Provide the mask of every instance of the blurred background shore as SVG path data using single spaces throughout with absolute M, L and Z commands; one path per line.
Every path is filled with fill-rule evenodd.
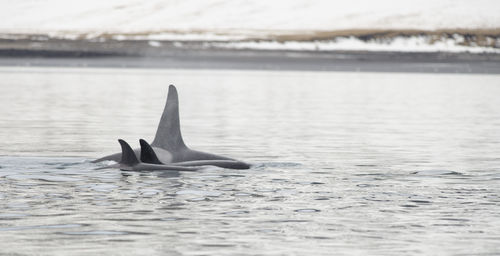
M 111 40 L 103 42 L 84 40 L 50 39 L 44 40 L 23 39 L 9 40 L 0 40 L 0 66 L 36 66 L 67 67 L 100 67 L 198 69 L 288 70 L 379 72 L 419 72 L 442 73 L 475 73 L 496 74 L 500 73 L 500 53 L 443 52 L 363 51 L 324 51 L 241 49 L 214 47 L 207 46 L 206 42 L 150 41 L 137 40 L 129 41 L 123 41 Z
M 0 66 L 150 67 L 171 68 L 240 69 L 355 71 L 437 72 L 456 73 L 500 73 L 500 3 L 488 0 L 480 0 L 471 5 L 464 1 L 435 1 L 423 0 L 410 2 L 389 0 L 370 2 L 358 0 L 347 3 L 331 1 L 215 1 L 162 1 L 158 0 L 141 3 L 130 0 L 114 1 L 69 2 L 58 0 L 23 2 L 0 1 L 3 7 L 0 12 L 4 20 L 0 26 Z

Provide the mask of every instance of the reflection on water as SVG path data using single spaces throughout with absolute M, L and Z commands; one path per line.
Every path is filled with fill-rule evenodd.
M 339 255 L 365 254 L 374 255 L 428 254 L 441 255 L 500 254 L 500 77 L 432 74 L 353 73 L 100 69 L 41 69 L 1 68 L 0 74 L 0 172 L 0 253 L 67 255 L 72 254 L 122 254 L 305 255 L 330 254 L 334 251 Z M 255 163 L 251 170 L 228 170 L 208 168 L 196 173 L 97 171 L 90 159 L 120 150 L 116 138 L 123 138 L 137 146 L 139 138 L 152 139 L 163 107 L 169 83 L 176 84 L 180 93 L 182 126 L 185 139 L 193 148 L 225 155 Z

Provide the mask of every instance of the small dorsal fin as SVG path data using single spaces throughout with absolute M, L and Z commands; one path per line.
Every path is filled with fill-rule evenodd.
M 183 140 L 180 129 L 179 109 L 179 105 L 178 94 L 176 89 L 174 85 L 170 85 L 169 88 L 166 104 L 158 126 L 156 134 L 154 139 L 151 145 L 157 147 L 164 149 L 171 152 L 175 152 L 187 148 Z
M 139 142 L 140 142 L 141 150 L 140 158 L 141 162 L 155 164 L 163 164 L 158 158 L 152 147 L 143 139 L 140 139 Z
M 132 166 L 138 164 L 139 162 L 134 152 L 128 143 L 121 139 L 118 139 L 119 144 L 120 143 L 122 151 L 122 157 L 120 162 L 118 163 Z

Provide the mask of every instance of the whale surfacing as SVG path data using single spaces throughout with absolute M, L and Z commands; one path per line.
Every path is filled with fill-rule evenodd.
M 134 166 L 138 166 L 133 169 L 144 168 L 153 170 L 148 168 L 156 168 L 160 166 L 177 167 L 196 167 L 209 165 L 223 168 L 238 169 L 247 169 L 251 166 L 244 162 L 230 158 L 209 153 L 193 150 L 186 146 L 182 137 L 180 126 L 178 93 L 174 85 L 169 85 L 167 100 L 153 141 L 150 146 L 145 140 L 141 139 L 140 142 L 141 147 L 132 150 L 128 144 L 124 140 L 119 140 L 122 147 L 122 152 L 106 156 L 93 161 L 95 163 L 107 160 L 111 160 L 117 162 L 123 166 L 133 166 L 128 161 L 134 161 L 134 156 L 137 161 Z

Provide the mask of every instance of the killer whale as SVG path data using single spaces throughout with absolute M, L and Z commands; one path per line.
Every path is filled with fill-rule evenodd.
M 219 167 L 223 168 L 234 169 L 248 169 L 248 164 L 239 161 L 222 159 L 212 159 L 208 160 L 196 160 L 177 162 L 171 163 L 172 166 L 201 166 L 210 165 Z M 140 139 L 141 151 L 140 157 L 142 162 L 146 163 L 155 164 L 166 164 L 159 160 L 151 145 L 147 143 L 144 139 Z
M 196 171 L 200 168 L 195 167 L 177 166 L 161 164 L 161 163 L 156 164 L 154 163 L 146 163 L 138 159 L 135 153 L 128 143 L 123 140 L 119 139 L 118 140 L 122 149 L 120 162 L 119 160 L 117 164 L 98 168 L 99 169 L 116 168 L 127 171 L 151 171 L 155 170 L 182 171 Z
M 157 161 L 145 163 L 152 164 L 157 164 L 183 166 L 187 167 L 192 166 L 212 165 L 224 168 L 239 169 L 246 169 L 251 168 L 249 164 L 231 158 L 190 149 L 184 142 L 180 129 L 179 104 L 177 89 L 174 85 L 169 85 L 167 100 L 157 130 L 155 137 L 150 146 L 146 141 L 143 147 L 132 149 L 137 159 L 142 159 L 141 148 L 148 147 L 154 154 Z M 122 152 L 102 157 L 94 161 L 95 163 L 108 160 L 118 162 L 122 161 Z M 144 159 L 147 161 L 154 161 L 149 159 Z M 147 157 L 151 157 L 150 153 Z

